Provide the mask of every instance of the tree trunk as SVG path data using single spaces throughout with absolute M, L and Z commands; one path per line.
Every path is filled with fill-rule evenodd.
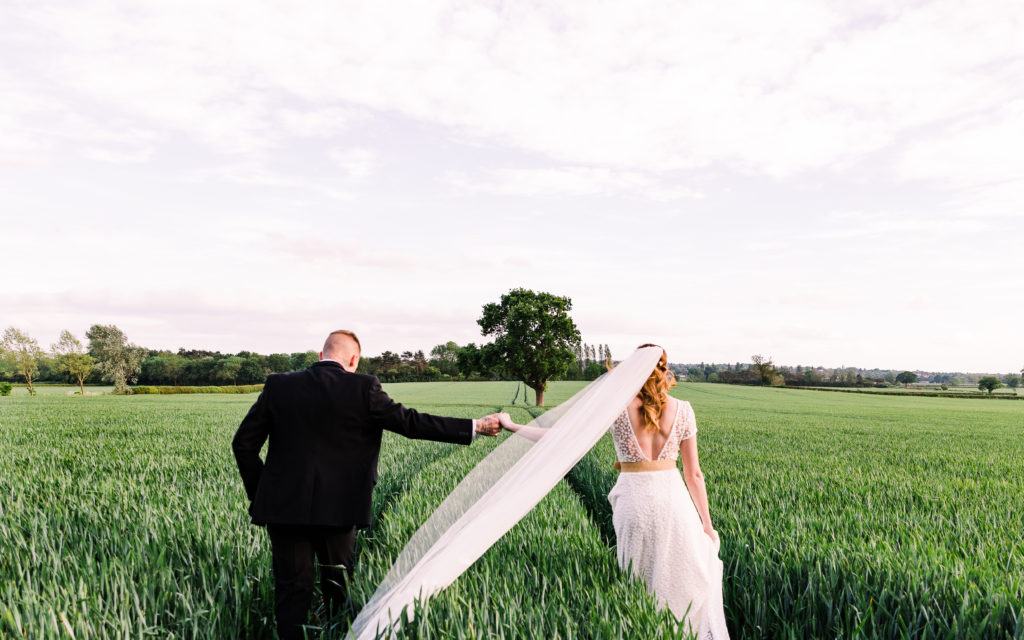
M 32 382 L 32 378 L 30 374 L 26 374 L 26 379 L 30 396 L 35 396 L 36 394 Z
M 80 395 L 84 397 L 84 377 L 82 376 L 78 376 L 78 378 L 80 389 Z
M 535 391 L 536 397 L 536 406 L 544 406 L 544 384 L 539 384 L 541 385 L 535 386 L 531 385 L 531 388 Z

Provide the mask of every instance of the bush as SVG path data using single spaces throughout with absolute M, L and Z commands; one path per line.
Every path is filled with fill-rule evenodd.
M 255 384 L 253 385 L 223 386 L 138 386 L 130 388 L 133 394 L 216 394 L 220 393 L 233 394 L 255 393 L 263 390 L 263 384 Z
M 11 395 L 13 387 L 11 383 L 7 382 L 0 382 L 0 396 L 7 396 Z

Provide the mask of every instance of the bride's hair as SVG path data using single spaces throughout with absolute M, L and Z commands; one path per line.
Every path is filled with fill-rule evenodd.
M 640 410 L 647 430 L 654 431 L 659 429 L 660 414 L 665 404 L 671 384 L 668 379 L 669 372 L 666 353 L 662 348 L 662 355 L 652 372 L 645 382 L 638 395 L 641 401 Z M 637 348 L 652 347 L 660 347 L 660 345 L 646 343 Z

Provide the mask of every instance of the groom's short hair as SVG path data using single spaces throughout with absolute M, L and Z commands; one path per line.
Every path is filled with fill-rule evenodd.
M 347 336 L 353 340 L 357 346 L 358 353 L 361 353 L 361 345 L 358 338 L 355 333 L 349 330 L 340 329 L 331 332 L 327 338 L 324 351 L 329 351 L 329 345 L 331 345 L 333 337 L 339 335 Z

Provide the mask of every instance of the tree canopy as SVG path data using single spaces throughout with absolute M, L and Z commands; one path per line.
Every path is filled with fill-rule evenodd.
M 96 361 L 96 369 L 102 373 L 104 378 L 114 384 L 116 393 L 130 393 L 127 386 L 129 381 L 134 383 L 141 369 L 141 365 L 146 356 L 146 351 L 140 347 L 128 343 L 125 333 L 115 325 L 97 325 L 91 326 L 86 335 L 89 340 L 89 353 Z
M 502 296 L 499 302 L 486 304 L 478 321 L 484 336 L 494 336 L 494 341 L 482 349 L 485 366 L 498 368 L 521 380 L 536 393 L 537 406 L 543 406 L 543 395 L 550 378 L 563 375 L 576 359 L 575 355 L 582 336 L 568 313 L 572 306 L 571 299 L 544 292 L 536 293 L 530 290 L 517 288 Z
M 770 356 L 766 358 L 760 355 L 755 355 L 751 357 L 754 368 L 758 374 L 762 386 L 772 384 L 778 372 L 772 361 Z
M 904 371 L 896 376 L 895 381 L 906 386 L 917 381 L 918 377 L 916 373 L 909 371 Z
M 1004 387 L 1002 383 L 996 376 L 984 376 L 979 380 L 978 387 L 979 390 L 986 391 L 990 394 L 996 389 Z
M 68 374 L 76 380 L 80 388 L 80 393 L 84 396 L 84 382 L 93 370 L 95 363 L 94 359 L 86 353 L 80 340 L 67 330 L 63 330 L 57 343 L 51 345 L 51 350 L 56 358 L 58 370 Z
M 39 369 L 39 361 L 43 358 L 43 353 L 39 346 L 37 341 L 24 332 L 12 326 L 5 330 L 0 341 L 0 359 L 4 360 L 9 368 L 13 370 L 16 374 L 25 378 L 30 395 L 37 395 L 33 383 Z

